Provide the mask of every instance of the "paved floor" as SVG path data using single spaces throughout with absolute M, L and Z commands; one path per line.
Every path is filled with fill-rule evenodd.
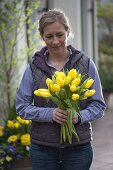
M 110 96 L 109 104 L 107 109 L 103 118 L 100 119 L 93 122 L 93 139 L 94 137 L 92 144 L 93 144 L 94 152 L 94 158 L 93 163 L 91 169 L 92 170 L 113 170 L 113 96 Z

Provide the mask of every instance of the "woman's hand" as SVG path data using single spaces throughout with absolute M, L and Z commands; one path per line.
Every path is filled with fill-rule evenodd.
M 78 122 L 78 115 L 74 116 L 72 122 L 74 123 L 72 124 L 77 124 Z
M 75 115 L 77 116 L 74 116 L 72 122 L 73 120 L 73 124 L 75 124 L 79 125 L 81 122 L 81 117 L 79 115 Z
M 60 124 L 64 124 L 67 120 L 67 114 L 66 110 L 61 109 L 59 108 L 55 108 L 53 111 L 52 118 L 54 119 L 52 120 Z

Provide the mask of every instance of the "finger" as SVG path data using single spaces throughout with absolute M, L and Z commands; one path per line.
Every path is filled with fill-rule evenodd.
M 59 108 L 58 109 L 57 111 L 62 114 L 67 115 L 67 111 Z
M 56 121 L 56 122 L 61 124 L 66 122 L 67 121 L 67 117 L 63 117 L 63 114 L 62 116 L 56 115 L 54 115 L 53 120 Z
M 78 116 L 74 116 L 76 117 L 73 117 L 73 122 L 74 124 L 78 123 Z

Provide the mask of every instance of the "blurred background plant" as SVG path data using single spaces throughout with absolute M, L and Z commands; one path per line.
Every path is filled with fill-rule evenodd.
M 30 137 L 29 133 L 30 127 L 30 123 L 32 123 L 28 120 L 24 120 L 22 119 L 18 116 L 12 112 L 13 113 L 10 113 L 8 118 L 6 122 L 5 121 L 5 126 L 0 126 L 0 168 L 8 169 L 6 168 L 11 167 L 14 161 L 23 159 L 25 157 L 29 157 L 29 153 Z
M 99 0 L 98 3 L 97 9 L 98 21 L 98 25 L 99 49 L 99 72 L 102 84 L 103 90 L 105 96 L 106 104 L 108 101 L 109 96 L 112 92 L 113 94 L 113 2 L 111 2 L 108 0 L 104 2 L 107 2 L 105 3 L 99 3 Z
M 22 76 L 22 73 L 23 69 L 20 74 L 20 67 L 24 69 L 27 64 L 33 53 L 41 44 L 41 43 L 38 32 L 38 25 L 37 10 L 40 6 L 41 0 L 31 0 L 33 1 L 25 0 L 0 0 L 0 53 L 0 116 L 1 118 L 0 123 L 4 125 L 4 119 L 5 121 L 8 117 L 8 113 L 10 113 L 11 109 L 14 105 L 15 103 L 15 99 L 16 89 L 17 89 L 20 77 L 18 76 Z M 23 65 L 24 62 L 24 67 Z

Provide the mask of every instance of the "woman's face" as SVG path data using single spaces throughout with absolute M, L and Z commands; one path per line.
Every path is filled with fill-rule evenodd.
M 44 32 L 42 37 L 45 43 L 48 47 L 49 51 L 52 53 L 57 53 L 62 52 L 64 52 L 62 51 L 67 49 L 66 45 L 67 47 L 67 39 L 68 33 L 65 29 L 63 25 L 58 22 L 54 22 L 56 23 L 53 23 L 49 25 L 45 26 L 43 32 Z

